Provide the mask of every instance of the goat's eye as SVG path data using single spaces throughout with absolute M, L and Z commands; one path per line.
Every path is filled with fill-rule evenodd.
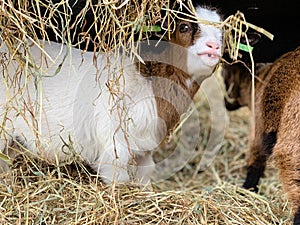
M 181 24 L 180 27 L 180 33 L 184 33 L 189 32 L 191 28 L 190 27 L 189 25 L 185 24 Z

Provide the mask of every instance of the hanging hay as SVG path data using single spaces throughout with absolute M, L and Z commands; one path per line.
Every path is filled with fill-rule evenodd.
M 118 1 L 105 1 L 102 3 L 94 0 L 84 1 L 39 0 L 37 1 L 1 1 L 1 22 L 2 38 L 9 43 L 17 44 L 28 38 L 37 42 L 39 38 L 48 42 L 49 38 L 55 39 L 59 42 L 68 43 L 85 50 L 92 45 L 95 50 L 99 50 L 105 52 L 112 50 L 131 42 L 134 35 L 143 31 L 136 28 L 147 25 L 147 23 L 155 23 L 160 19 L 159 10 L 167 1 L 126 1 L 122 3 L 118 3 Z M 79 11 L 79 15 L 74 15 L 72 9 Z
M 245 153 L 247 149 L 249 112 L 243 109 L 230 114 L 230 122 L 220 151 L 209 168 L 201 173 L 196 173 L 200 155 L 192 159 L 177 173 L 162 182 L 154 183 L 154 190 L 143 190 L 133 185 L 125 185 L 105 187 L 81 160 L 76 158 L 71 162 L 50 165 L 42 159 L 34 159 L 25 155 L 20 155 L 11 166 L 11 171 L 0 175 L 0 224 L 7 224 L 197 224 L 291 224 L 290 217 L 291 213 L 277 181 L 277 173 L 270 168 L 267 172 L 268 176 L 261 182 L 259 195 L 240 188 L 245 175 Z M 122 47 L 130 50 L 134 55 L 139 41 L 151 37 L 156 24 L 165 21 L 172 24 L 173 18 L 183 16 L 171 9 L 167 0 L 163 1 L 150 0 L 146 1 L 129 0 L 121 1 L 103 1 L 99 4 L 89 0 L 82 7 L 81 13 L 71 19 L 71 8 L 70 1 L 51 1 L 46 0 L 18 1 L 7 0 L 0 2 L 0 23 L 1 41 L 5 41 L 14 56 L 19 47 L 28 45 L 27 39 L 42 47 L 43 41 L 48 41 L 50 35 L 54 35 L 59 42 L 86 50 L 106 52 Z M 270 35 L 259 28 L 247 23 L 240 11 L 225 20 L 223 24 L 215 24 L 224 28 L 224 41 L 235 59 L 239 53 L 236 42 L 245 32 L 249 26 L 265 34 Z M 200 153 L 205 147 L 210 124 L 210 110 L 207 102 L 200 93 L 198 101 L 199 121 L 204 128 L 201 141 L 198 147 Z M 95 17 L 95 23 L 89 24 L 84 20 L 85 15 Z M 178 1 L 183 6 L 192 9 L 190 1 Z M 164 30 L 163 35 L 167 36 L 171 30 Z M 190 21 L 197 21 L 202 19 L 190 17 Z M 20 66 L 26 66 L 26 62 L 20 60 Z
M 167 0 L 161 1 L 152 0 L 144 1 L 139 0 L 113 1 L 103 1 L 99 2 L 95 0 L 81 1 L 41 0 L 15 1 L 9 0 L 0 2 L 0 22 L 1 38 L 15 51 L 14 47 L 24 43 L 27 37 L 38 45 L 42 45 L 39 40 L 48 41 L 50 37 L 65 44 L 70 44 L 83 50 L 91 50 L 103 52 L 111 51 L 121 47 L 134 51 L 140 40 L 146 39 L 153 35 L 153 31 L 158 31 L 162 29 L 161 24 L 166 23 L 163 29 L 163 35 L 168 35 L 172 30 L 172 26 L 175 18 L 182 18 L 190 21 L 203 23 L 208 22 L 177 10 L 180 9 L 191 13 L 192 15 L 195 10 L 190 0 L 184 1 L 179 1 L 171 3 Z M 272 39 L 272 35 L 263 29 L 247 22 L 241 11 L 235 14 L 230 16 L 221 24 L 215 23 L 214 26 L 220 26 L 224 28 L 224 40 L 232 58 L 236 60 L 239 53 L 239 47 L 240 38 L 245 35 L 247 30 L 251 28 L 263 34 Z M 73 9 L 79 9 L 80 13 L 76 15 L 73 14 Z

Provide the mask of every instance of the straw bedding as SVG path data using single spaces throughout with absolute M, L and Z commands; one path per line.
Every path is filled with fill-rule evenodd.
M 223 142 L 220 149 L 211 165 L 201 172 L 197 171 L 202 152 L 205 148 L 211 122 L 210 106 L 201 89 L 194 100 L 198 111 L 198 121 L 201 125 L 200 133 L 201 137 L 198 146 L 198 154 L 187 162 L 184 167 L 163 181 L 153 183 L 153 190 L 141 190 L 138 186 L 132 185 L 104 186 L 78 156 L 73 161 L 52 165 L 47 164 L 44 160 L 23 155 L 18 156 L 11 165 L 11 171 L 0 175 L 0 224 L 7 224 L 291 224 L 290 218 L 291 212 L 286 201 L 277 178 L 277 173 L 270 163 L 266 172 L 266 177 L 262 179 L 258 195 L 240 188 L 246 173 L 246 164 L 245 159 L 248 146 L 249 119 L 250 113 L 247 109 L 241 109 L 235 112 L 228 113 L 228 121 Z M 99 33 L 96 40 L 89 39 L 88 30 L 78 30 L 84 22 L 80 17 L 86 14 L 92 2 L 87 1 L 85 10 L 78 16 L 76 21 L 69 21 L 67 15 L 59 10 L 65 9 L 67 3 L 62 0 L 60 4 L 48 4 L 48 18 L 40 16 L 38 5 L 48 1 L 36 1 L 25 4 L 20 0 L 18 8 L 13 5 L 13 1 L 8 0 L 0 2 L 0 22 L 1 38 L 14 50 L 22 41 L 26 37 L 36 41 L 40 37 L 47 41 L 47 33 L 42 31 L 51 28 L 61 41 L 65 43 L 72 43 L 85 50 L 91 45 L 104 52 L 110 50 L 126 43 L 133 43 L 129 47 L 133 49 L 134 42 L 152 34 L 138 30 L 132 36 L 132 31 L 138 27 L 149 26 L 160 20 L 160 9 L 165 6 L 167 1 L 103 1 L 103 7 L 95 7 L 93 12 L 102 12 L 103 24 L 98 24 L 94 31 Z M 67 25 L 78 31 L 80 39 L 67 35 L 70 29 L 62 30 L 57 29 L 55 20 L 50 20 L 50 15 L 57 20 L 61 15 L 68 21 Z M 231 20 L 227 20 L 225 26 L 228 34 L 232 32 Z M 217 73 L 218 81 L 222 84 L 221 79 Z M 227 42 L 234 39 L 227 37 Z M 234 54 L 239 53 L 233 49 Z
M 1 175 L 0 196 L 0 224 L 291 224 L 290 217 L 291 212 L 287 202 L 281 191 L 281 187 L 278 181 L 277 172 L 270 164 L 267 169 L 266 177 L 262 179 L 258 194 L 240 188 L 246 173 L 245 153 L 248 146 L 248 135 L 249 111 L 245 108 L 228 114 L 229 121 L 222 146 L 211 166 L 201 173 L 195 173 L 196 167 L 199 161 L 197 157 L 189 161 L 184 168 L 166 180 L 153 184 L 153 190 L 142 190 L 138 187 L 133 185 L 124 185 L 104 187 L 98 179 L 91 174 L 91 170 L 78 159 L 73 162 L 66 163 L 55 166 L 49 165 L 41 159 L 33 159 L 27 156 L 19 156 L 15 161 L 10 172 Z M 199 112 L 199 118 L 204 136 L 209 125 L 210 112 L 208 102 L 200 90 L 196 99 Z M 205 137 L 198 147 L 200 151 L 205 147 Z

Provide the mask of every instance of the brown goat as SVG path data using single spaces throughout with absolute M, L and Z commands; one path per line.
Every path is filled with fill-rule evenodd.
M 255 87 L 255 125 L 254 136 L 250 142 L 247 177 L 242 187 L 257 191 L 257 185 L 265 169 L 267 159 L 271 156 L 279 170 L 279 174 L 284 190 L 287 194 L 288 199 L 292 206 L 294 214 L 294 224 L 300 224 L 300 46 L 294 50 L 283 55 L 273 63 L 263 66 L 257 64 Z M 241 63 L 230 65 L 224 65 L 222 73 L 229 96 L 234 101 L 225 100 L 225 105 L 228 110 L 234 110 L 246 105 L 251 109 L 251 75 L 247 68 Z

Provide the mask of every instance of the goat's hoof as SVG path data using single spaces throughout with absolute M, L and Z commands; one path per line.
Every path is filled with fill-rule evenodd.
M 300 225 L 300 207 L 299 207 L 294 217 L 294 220 L 293 225 Z

